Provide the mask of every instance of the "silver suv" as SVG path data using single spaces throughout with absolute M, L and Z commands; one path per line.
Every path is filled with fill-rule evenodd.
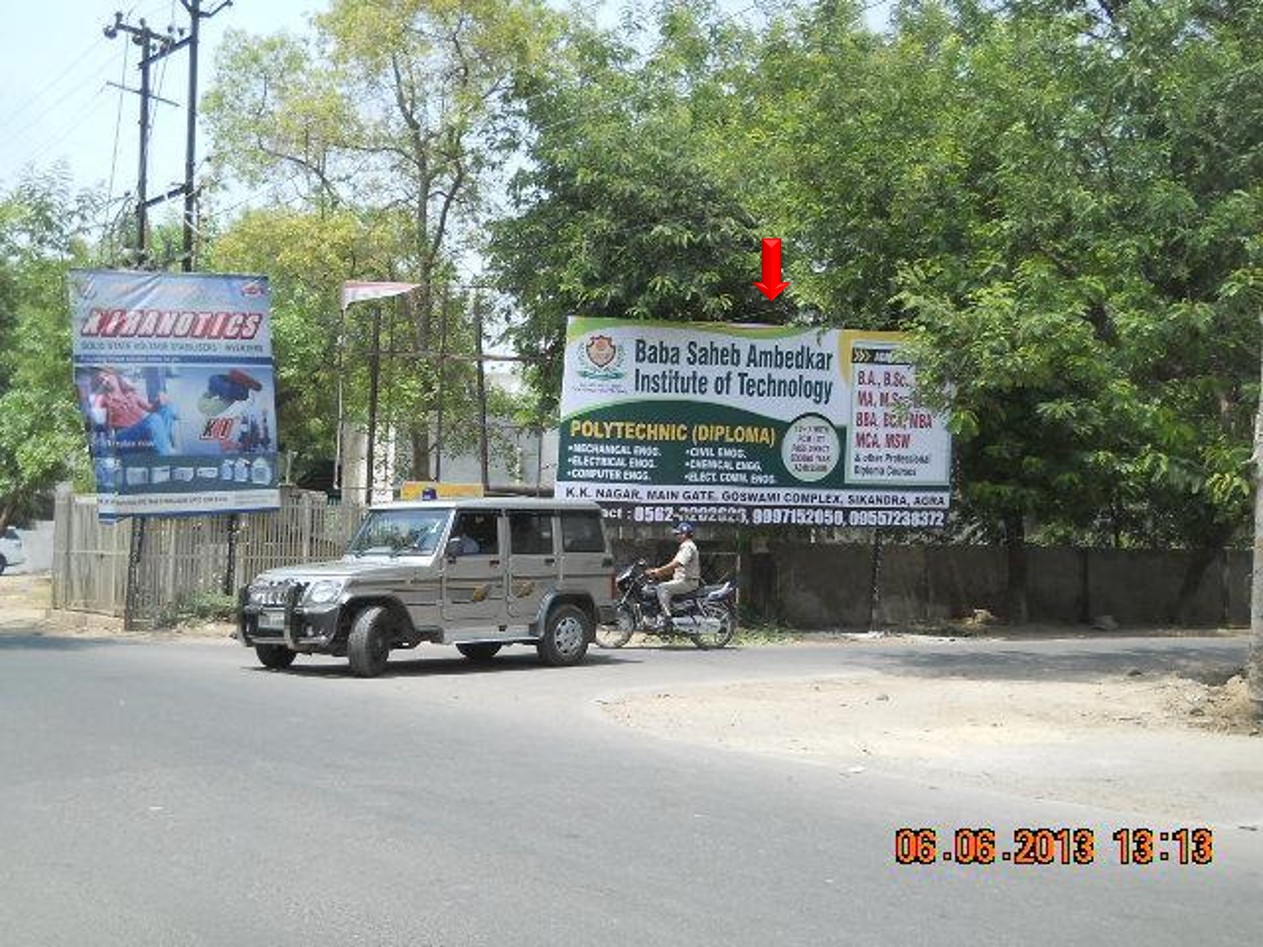
M 390 650 L 412 648 L 423 642 L 453 645 L 470 660 L 490 660 L 505 644 L 533 644 L 544 663 L 560 667 L 582 661 L 598 624 L 613 619 L 612 559 L 599 508 L 595 503 L 507 498 L 387 504 L 371 508 L 341 560 L 274 569 L 261 574 L 239 594 L 238 636 L 268 668 L 286 668 L 301 654 L 321 653 L 348 657 L 352 673 L 366 678 L 383 672 Z

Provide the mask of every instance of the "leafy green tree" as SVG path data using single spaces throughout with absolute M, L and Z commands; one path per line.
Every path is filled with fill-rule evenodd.
M 72 474 L 85 456 L 85 445 L 70 372 L 70 337 L 66 275 L 68 267 L 85 262 L 85 247 L 80 234 L 96 212 L 92 195 L 72 193 L 65 174 L 56 169 L 46 173 L 28 175 L 8 193 L 0 196 L 0 530 L 28 514 L 34 502 L 57 481 Z
M 412 350 L 432 354 L 438 340 L 438 306 L 468 228 L 479 220 L 485 176 L 504 159 L 509 141 L 504 134 L 517 92 L 549 60 L 566 20 L 539 0 L 336 0 L 314 21 L 316 35 L 309 41 L 283 35 L 260 39 L 229 33 L 206 110 L 220 161 L 252 184 L 296 187 L 305 207 L 353 211 L 364 227 L 386 227 L 396 251 L 373 269 L 364 260 L 356 278 L 401 279 L 422 284 L 410 311 Z M 412 404 L 410 431 L 413 476 L 427 478 L 430 453 L 428 421 L 435 411 L 433 365 L 418 364 L 414 378 L 422 401 Z
M 783 322 L 797 312 L 791 296 L 769 303 L 755 288 L 762 231 L 744 199 L 724 142 L 739 116 L 727 86 L 747 68 L 753 40 L 747 32 L 720 17 L 708 3 L 664 5 L 646 53 L 594 27 L 575 32 L 565 63 L 527 103 L 527 165 L 512 182 L 513 212 L 494 224 L 490 251 L 499 284 L 522 309 L 522 318 L 507 333 L 519 352 L 534 359 L 531 377 L 542 417 L 552 416 L 560 390 L 566 319 L 573 316 L 690 321 Z
M 409 298 L 357 304 L 344 315 L 338 309 L 341 282 L 364 272 L 391 273 L 397 257 L 407 252 L 400 242 L 401 226 L 388 220 L 368 222 L 347 208 L 313 212 L 266 207 L 245 213 L 210 243 L 208 266 L 219 271 L 267 273 L 271 280 L 281 448 L 292 456 L 294 480 L 319 482 L 329 474 L 328 458 L 334 456 L 338 418 L 368 426 L 373 320 L 380 319 L 379 399 L 376 418 L 380 430 L 406 430 L 418 411 L 442 403 L 442 449 L 448 452 L 467 452 L 478 446 L 473 321 L 474 295 L 442 284 L 433 352 L 418 353 L 412 340 L 413 302 Z M 513 412 L 513 405 L 499 403 L 503 393 L 492 391 L 493 412 Z
M 1240 530 L 1249 490 L 1245 460 L 1258 330 L 1230 295 L 1257 226 L 1257 140 L 1260 127 L 1221 107 L 1230 99 L 1254 113 L 1256 72 L 1244 55 L 1252 21 L 1241 4 L 1105 5 L 1021 0 L 1003 5 L 907 3 L 897 9 L 890 37 L 877 39 L 856 25 L 853 5 L 822 3 L 770 40 L 760 69 L 766 86 L 793 103 L 796 118 L 768 137 L 772 155 L 787 169 L 779 201 L 813 265 L 796 283 L 808 302 L 842 323 L 913 330 L 927 398 L 943 391 L 954 413 L 962 513 L 1009 542 L 1014 617 L 1022 616 L 1026 531 L 1136 543 L 1159 541 L 1211 552 Z M 1207 558 L 1196 556 L 1182 594 L 1192 594 Z

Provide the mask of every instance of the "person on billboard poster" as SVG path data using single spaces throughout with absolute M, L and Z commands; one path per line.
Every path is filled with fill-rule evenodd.
M 93 374 L 90 387 L 89 413 L 94 425 L 104 429 L 111 437 L 116 448 L 121 451 L 149 450 L 160 455 L 175 454 L 175 431 L 176 413 L 161 388 L 150 398 L 142 394 L 134 381 L 115 368 L 105 365 Z

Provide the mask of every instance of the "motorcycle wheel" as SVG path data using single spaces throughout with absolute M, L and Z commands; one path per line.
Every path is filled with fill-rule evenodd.
M 596 643 L 600 648 L 613 649 L 620 648 L 627 644 L 635 630 L 636 623 L 635 618 L 630 609 L 626 607 L 619 607 L 615 624 L 598 626 L 595 636 Z
M 723 648 L 730 642 L 736 631 L 735 615 L 728 607 L 717 603 L 703 602 L 700 607 L 703 618 L 715 618 L 720 622 L 718 630 L 708 632 L 700 632 L 690 635 L 693 644 L 700 649 L 707 650 Z

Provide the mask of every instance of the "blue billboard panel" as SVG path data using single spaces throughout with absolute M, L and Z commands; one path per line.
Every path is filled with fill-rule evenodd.
M 221 513 L 274 509 L 279 506 L 274 369 L 267 279 L 259 276 L 72 270 L 70 288 L 75 382 L 88 436 L 103 517 Z

